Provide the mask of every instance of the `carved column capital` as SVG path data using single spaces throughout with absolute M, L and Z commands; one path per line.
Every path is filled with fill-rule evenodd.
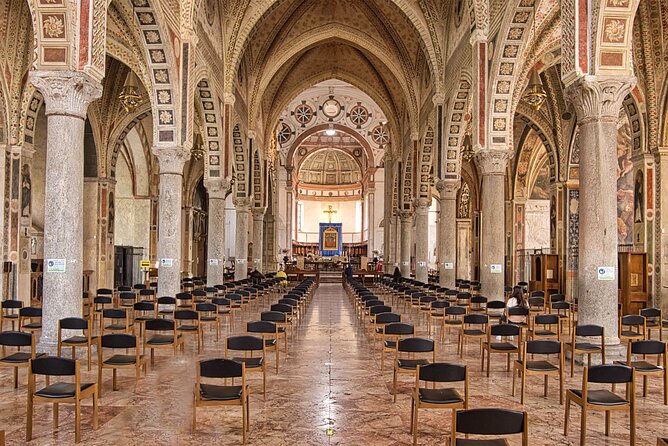
M 29 80 L 42 94 L 44 98 L 46 115 L 64 115 L 77 117 L 85 120 L 88 106 L 91 102 L 101 97 L 102 93 L 102 85 L 87 74 L 81 72 L 67 71 L 30 71 Z
M 224 92 L 223 98 L 224 104 L 227 105 L 234 106 L 235 102 L 236 102 L 236 98 L 233 93 L 226 92 L 225 94 Z
M 160 174 L 174 174 L 183 175 L 184 164 L 190 159 L 191 151 L 181 146 L 153 146 L 152 152 L 158 159 L 160 171 Z
M 399 211 L 398 214 L 401 222 L 403 223 L 407 223 L 412 221 L 413 213 L 409 211 Z
M 429 199 L 425 198 L 418 198 L 414 200 L 414 204 L 416 211 L 416 212 L 421 213 L 427 212 L 429 208 L 431 203 Z
M 475 152 L 475 158 L 477 163 L 481 170 L 483 175 L 504 175 L 507 164 L 512 155 L 510 151 L 506 150 L 484 149 L 480 149 Z
M 436 185 L 436 189 L 439 191 L 441 200 L 446 199 L 456 199 L 457 193 L 461 185 L 460 180 L 446 180 L 442 179 L 437 181 Z
M 251 199 L 247 197 L 239 197 L 233 199 L 233 203 L 237 212 L 250 212 Z
M 205 186 L 207 190 L 210 200 L 211 198 L 218 199 L 224 199 L 228 191 L 231 184 L 230 180 L 227 178 L 222 179 L 210 179 L 205 182 Z
M 445 94 L 441 92 L 436 92 L 432 98 L 432 101 L 435 107 L 436 106 L 443 105 L 445 101 Z
M 263 220 L 266 212 L 266 207 L 253 207 L 251 211 L 253 216 L 253 220 L 255 221 L 259 221 Z
M 636 83 L 636 77 L 620 76 L 608 76 L 586 75 L 581 77 L 568 86 L 565 91 L 566 97 L 574 106 L 579 124 L 595 120 L 608 120 L 617 122 L 623 101 Z

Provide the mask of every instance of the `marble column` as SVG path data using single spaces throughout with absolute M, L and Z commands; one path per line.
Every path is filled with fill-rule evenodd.
M 619 344 L 617 311 L 618 293 L 617 266 L 617 185 L 615 173 L 617 169 L 617 125 L 619 113 L 623 100 L 635 84 L 635 78 L 585 75 L 566 88 L 566 95 L 575 108 L 579 130 L 580 151 L 579 234 L 578 301 L 578 324 L 598 324 L 605 328 L 607 344 L 614 345 Z M 614 271 L 610 278 L 600 272 Z
M 57 326 L 60 319 L 67 317 L 82 317 L 83 235 L 83 175 L 84 157 L 83 142 L 85 121 L 89 104 L 102 95 L 102 86 L 86 74 L 78 72 L 55 72 L 33 71 L 30 75 L 30 82 L 43 94 L 45 102 L 45 112 L 48 122 L 45 197 L 44 253 L 45 263 L 43 282 L 43 325 L 38 350 L 42 352 L 55 353 L 57 344 Z
M 183 171 L 185 163 L 190 157 L 190 151 L 182 147 L 176 146 L 153 146 L 153 152 L 158 159 L 160 172 L 159 179 L 159 199 L 158 244 L 157 248 L 158 256 L 158 296 L 173 296 L 180 291 L 182 250 L 182 203 Z
M 258 271 L 263 272 L 263 265 L 264 231 L 264 219 L 266 208 L 262 207 L 262 208 L 252 208 L 253 228 L 253 234 L 252 238 L 253 242 L 253 269 L 257 269 Z
M 413 215 L 410 211 L 400 211 L 399 215 L 401 224 L 401 239 L 400 262 L 400 269 L 402 276 L 407 278 L 410 277 L 411 271 L 411 239 Z
M 395 252 L 393 245 L 394 238 L 392 233 L 393 229 L 393 200 L 394 178 L 394 160 L 386 156 L 384 167 L 384 200 L 383 217 L 384 221 L 383 244 L 383 250 L 384 272 L 392 274 L 394 270 L 396 261 Z
M 659 259 L 661 284 L 660 293 L 654 306 L 660 307 L 664 314 L 668 314 L 668 220 L 668 216 L 659 215 L 659 223 L 661 227 L 660 231 L 661 235 L 659 240 L 661 252 Z M 659 209 L 668 209 L 668 193 L 664 192 L 668 190 L 668 146 L 662 146 L 658 147 L 659 161 L 656 171 L 660 183 L 655 187 L 659 187 L 661 192 L 660 197 Z
M 368 192 L 368 219 L 367 223 L 368 233 L 368 250 L 367 254 L 370 259 L 373 259 L 375 256 L 373 252 L 375 249 L 375 217 L 374 213 L 375 199 L 375 189 L 370 189 Z
M 439 286 L 454 289 L 456 277 L 456 268 L 457 248 L 456 240 L 457 192 L 460 186 L 460 181 L 440 180 L 435 184 L 440 194 L 439 200 L 440 210 L 438 226 L 438 251 L 439 273 Z
M 428 282 L 429 239 L 429 199 L 421 198 L 415 201 L 415 206 L 416 210 L 415 215 L 416 239 L 416 280 L 424 283 Z
M 481 294 L 491 300 L 504 300 L 505 226 L 504 176 L 507 164 L 512 153 L 506 150 L 480 149 L 476 153 L 476 161 L 482 173 L 482 200 L 481 263 L 480 267 L 481 275 Z
M 236 223 L 235 246 L 235 280 L 241 280 L 247 278 L 248 274 L 247 268 L 248 248 L 248 232 L 250 208 L 250 200 L 247 198 L 238 198 L 233 200 L 236 211 Z
M 213 181 L 209 180 L 206 185 L 208 193 L 208 226 L 207 255 L 208 259 L 207 264 L 207 286 L 212 287 L 216 285 L 223 284 L 224 280 L 225 248 L 225 195 L 229 187 L 229 182 L 222 180 Z

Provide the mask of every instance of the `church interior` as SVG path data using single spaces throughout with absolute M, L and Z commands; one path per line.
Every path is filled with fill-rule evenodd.
M 34 445 L 237 445 L 668 445 L 668 259 L 668 158 L 668 0 L 0 0 L 0 229 L 0 445 Z

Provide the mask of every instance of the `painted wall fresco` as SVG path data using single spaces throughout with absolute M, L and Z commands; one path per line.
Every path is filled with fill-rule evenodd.
M 549 172 L 547 162 L 545 162 L 541 168 L 531 191 L 530 199 L 535 200 L 550 200 L 549 183 Z
M 617 156 L 618 160 L 617 171 L 617 218 L 618 240 L 619 244 L 633 244 L 634 206 L 634 175 L 632 158 L 632 135 L 630 123 L 626 112 L 622 109 L 618 123 L 617 148 Z

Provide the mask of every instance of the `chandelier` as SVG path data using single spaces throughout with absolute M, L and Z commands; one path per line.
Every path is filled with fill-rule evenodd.
M 529 105 L 535 110 L 539 110 L 546 100 L 547 96 L 540 77 L 537 70 L 533 69 L 532 70 L 528 85 L 523 95 L 522 100 Z
M 130 71 L 125 83 L 118 97 L 126 112 L 131 113 L 144 101 L 139 93 L 139 91 L 134 72 Z

